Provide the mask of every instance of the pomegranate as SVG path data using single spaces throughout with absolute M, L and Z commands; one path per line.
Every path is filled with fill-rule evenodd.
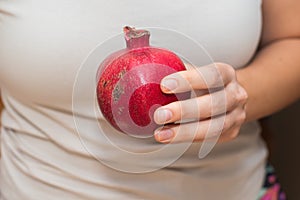
M 97 75 L 97 98 L 100 109 L 102 113 L 107 120 L 113 127 L 126 134 L 143 137 L 152 135 L 154 131 L 158 126 L 153 119 L 154 112 L 159 106 L 168 104 L 175 101 L 189 98 L 190 93 L 170 94 L 163 93 L 160 88 L 160 82 L 165 76 L 175 72 L 185 70 L 185 66 L 179 57 L 174 53 L 168 50 L 151 46 L 149 44 L 150 33 L 146 30 L 139 30 L 127 26 L 123 28 L 125 37 L 127 48 L 116 52 L 107 57 L 100 65 Z

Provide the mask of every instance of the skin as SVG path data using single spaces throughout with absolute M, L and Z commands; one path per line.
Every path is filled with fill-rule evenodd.
M 1 99 L 1 93 L 0 96 L 0 114 L 3 109 L 3 105 Z M 0 129 L 1 127 L 1 119 L 0 121 Z
M 237 137 L 242 124 L 248 121 L 256 120 L 273 113 L 285 107 L 298 99 L 300 95 L 300 90 L 297 88 L 300 84 L 300 24 L 298 19 L 300 19 L 300 1 L 296 0 L 263 0 L 263 29 L 261 43 L 255 59 L 246 67 L 240 70 L 235 71 L 231 66 L 223 63 L 218 63 L 215 65 L 199 68 L 198 71 L 194 70 L 189 70 L 171 75 L 163 79 L 162 84 L 162 91 L 167 93 L 191 90 L 190 85 L 195 90 L 205 91 L 209 88 L 213 88 L 222 85 L 224 80 L 224 88 L 219 90 L 214 93 L 203 95 L 184 102 L 171 103 L 158 109 L 155 113 L 154 118 L 158 124 L 164 124 L 177 121 L 183 119 L 198 118 L 193 122 L 183 124 L 183 129 L 179 130 L 178 126 L 167 126 L 155 132 L 155 138 L 158 142 L 167 143 L 171 142 L 197 141 L 203 141 L 205 135 L 209 137 L 216 137 L 215 132 L 207 132 L 209 123 L 211 122 L 222 126 L 220 142 L 232 140 Z M 211 104 L 211 97 L 221 97 L 226 93 L 226 110 L 222 109 L 222 104 Z M 168 79 L 175 80 L 178 86 L 176 89 L 168 90 L 169 86 L 164 82 Z M 206 77 L 212 77 L 207 86 L 200 74 L 205 73 Z M 188 135 L 189 130 L 195 130 L 195 127 L 199 127 L 195 133 Z M 226 123 L 222 127 L 223 119 Z M 212 114 L 211 110 L 217 111 Z M 167 113 L 162 111 L 167 109 Z M 167 121 L 166 117 L 170 117 Z M 184 109 L 181 109 L 180 104 Z
M 185 71 L 170 75 L 164 78 L 161 83 L 161 88 L 164 93 L 174 93 L 191 90 L 204 91 L 204 95 L 197 96 L 189 100 L 172 103 L 155 110 L 154 119 L 158 124 L 167 124 L 163 128 L 156 130 L 154 136 L 157 141 L 163 143 L 177 143 L 189 141 L 199 142 L 203 141 L 205 136 L 208 138 L 214 138 L 218 136 L 218 130 L 221 132 L 218 142 L 223 142 L 233 140 L 237 137 L 241 126 L 246 122 L 256 120 L 276 112 L 299 99 L 300 95 L 299 87 L 300 83 L 300 25 L 299 21 L 300 17 L 300 1 L 296 0 L 263 0 L 263 30 L 259 49 L 255 57 L 251 63 L 243 69 L 235 70 L 229 65 L 224 63 L 220 63 L 195 69 L 189 69 Z M 197 119 L 190 122 L 181 124 L 180 129 L 178 125 L 167 125 L 170 123 L 188 119 Z M 208 129 L 210 122 L 219 128 L 212 129 Z M 214 92 L 207 94 L 208 88 L 214 88 Z M 206 80 L 208 84 L 206 84 L 201 75 L 208 77 Z M 210 100 L 220 99 L 215 102 Z

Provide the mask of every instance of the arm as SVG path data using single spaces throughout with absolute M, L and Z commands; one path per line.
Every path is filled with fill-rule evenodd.
M 1 98 L 1 92 L 0 94 L 0 115 L 1 117 L 1 113 L 3 108 L 3 104 Z M 1 119 L 0 121 L 0 129 L 1 127 Z
M 300 91 L 298 88 L 300 84 L 300 25 L 299 21 L 300 17 L 300 1 L 296 0 L 264 0 L 263 9 L 263 31 L 260 49 L 251 64 L 243 69 L 235 71 L 231 66 L 221 63 L 217 63 L 214 65 L 206 66 L 191 70 L 175 73 L 164 78 L 161 83 L 163 92 L 168 93 L 174 93 L 192 90 L 206 90 L 209 88 L 215 88 L 214 92 L 183 101 L 174 102 L 155 110 L 154 119 L 158 124 L 165 124 L 164 128 L 156 130 L 155 135 L 156 140 L 164 143 L 190 141 L 202 141 L 206 138 L 216 138 L 216 136 L 220 136 L 218 141 L 226 141 L 234 139 L 238 134 L 242 125 L 246 121 L 255 120 L 273 113 L 295 101 L 300 97 Z M 184 119 L 198 119 L 191 122 L 179 125 L 169 125 L 169 123 Z M 202 78 L 206 77 L 207 82 Z
M 285 107 L 296 100 L 300 97 L 300 39 L 300 1 L 294 0 L 287 0 L 283 1 L 277 0 L 264 0 L 263 11 L 264 15 L 262 39 L 260 49 L 256 57 L 248 67 L 237 71 L 237 77 L 242 86 L 246 89 L 249 98 L 246 107 L 246 111 L 247 121 L 255 120 L 273 113 Z

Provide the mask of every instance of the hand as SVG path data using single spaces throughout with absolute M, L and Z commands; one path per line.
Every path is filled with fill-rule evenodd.
M 216 64 L 190 69 L 175 73 L 165 77 L 161 83 L 161 88 L 164 93 L 177 93 L 191 91 L 201 92 L 203 95 L 193 95 L 196 96 L 187 100 L 174 102 L 157 109 L 154 114 L 154 119 L 157 124 L 165 125 L 164 127 L 157 129 L 154 134 L 156 141 L 163 143 L 174 143 L 191 141 L 200 142 L 208 138 L 214 138 L 220 136 L 218 141 L 228 141 L 237 137 L 241 126 L 244 122 L 246 118 L 245 105 L 248 97 L 246 92 L 243 87 L 239 84 L 236 78 L 235 70 L 229 65 L 221 63 L 214 63 Z M 173 122 L 184 121 L 189 121 L 178 124 Z

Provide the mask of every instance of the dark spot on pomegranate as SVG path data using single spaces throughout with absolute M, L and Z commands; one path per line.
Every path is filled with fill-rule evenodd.
M 126 72 L 126 70 L 122 69 L 124 70 L 121 70 L 118 76 L 119 79 L 122 79 Z
M 103 86 L 105 88 L 107 84 L 107 81 L 104 81 Z
M 117 84 L 113 91 L 113 99 L 115 102 L 119 100 L 120 96 L 124 93 L 124 91 L 123 87 L 118 84 Z

